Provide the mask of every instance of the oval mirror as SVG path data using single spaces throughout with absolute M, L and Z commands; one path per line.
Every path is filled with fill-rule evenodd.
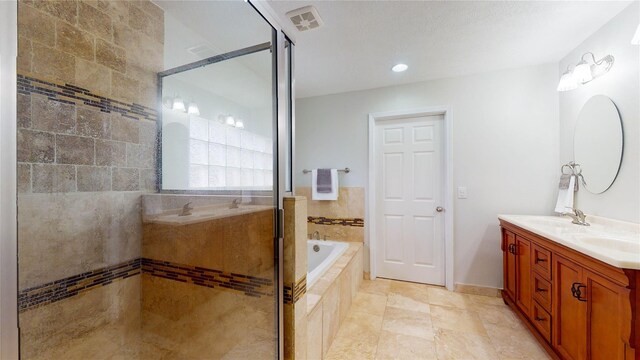
M 607 96 L 597 95 L 590 98 L 585 104 L 579 114 L 574 132 L 574 162 L 580 165 L 584 181 L 584 187 L 590 192 L 596 194 L 602 193 L 608 189 L 616 179 L 621 163 L 623 151 L 623 132 L 621 119 L 616 106 Z

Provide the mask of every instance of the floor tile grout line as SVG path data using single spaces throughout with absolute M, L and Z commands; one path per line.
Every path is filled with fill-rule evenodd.
M 493 302 L 478 301 L 474 298 L 481 295 L 456 293 L 455 296 L 462 296 L 466 299 L 461 308 L 450 303 L 446 305 L 434 304 L 431 303 L 431 294 L 427 293 L 425 298 L 422 297 L 418 300 L 412 297 L 414 295 L 409 287 L 407 294 L 400 289 L 395 289 L 395 292 L 419 302 L 426 303 L 430 306 L 441 307 L 456 311 L 463 310 L 474 316 L 478 321 L 483 333 L 465 332 L 469 334 L 486 340 L 486 346 L 501 359 L 505 356 L 499 350 L 498 346 L 490 335 L 488 326 L 492 323 L 485 320 L 480 315 L 484 306 L 494 307 L 506 311 L 511 310 L 500 304 Z M 394 292 L 393 287 L 389 286 L 388 288 L 383 286 L 386 291 L 380 289 L 375 287 L 366 287 L 369 292 L 364 289 L 359 289 L 357 293 L 367 295 L 384 296 L 384 310 L 382 313 L 382 323 L 379 330 L 376 334 L 377 336 L 375 350 L 372 357 L 376 358 L 380 350 L 380 341 L 382 334 L 384 324 L 384 320 L 391 308 L 411 311 L 410 309 L 399 307 L 390 306 L 390 294 Z M 435 326 L 431 312 L 422 314 L 421 316 L 428 316 L 431 321 L 431 328 L 433 331 L 433 355 L 437 359 L 442 359 L 447 354 L 439 354 L 436 343 L 436 329 L 446 329 Z M 363 316 L 374 316 L 374 313 L 367 311 L 360 311 Z M 465 333 L 464 331 L 460 332 L 452 329 L 451 333 Z M 359 312 L 354 309 L 350 309 L 350 312 Z M 534 340 L 532 344 L 540 346 Z M 412 293 L 410 297 L 409 293 Z
M 380 339 L 383 329 L 386 314 L 388 306 L 387 306 L 389 299 L 388 292 L 385 296 L 385 307 L 382 316 L 382 321 L 380 325 L 380 327 L 377 332 L 377 335 L 375 349 L 373 353 L 373 360 L 377 359 L 377 356 Z

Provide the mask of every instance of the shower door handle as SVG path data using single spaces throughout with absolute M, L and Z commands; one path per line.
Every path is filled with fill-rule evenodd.
M 443 212 L 444 210 L 444 208 L 440 206 L 438 206 L 437 208 L 436 206 L 436 211 L 439 212 Z

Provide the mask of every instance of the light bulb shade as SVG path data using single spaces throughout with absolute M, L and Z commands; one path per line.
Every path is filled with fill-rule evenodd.
M 634 36 L 632 39 L 631 44 L 636 45 L 640 45 L 640 24 L 639 24 Z
M 589 65 L 586 61 L 582 60 L 576 67 L 573 72 L 573 76 L 576 82 L 584 84 L 592 80 L 593 79 L 593 75 L 591 69 L 591 65 Z
M 235 123 L 235 127 L 238 128 L 243 129 L 244 127 L 243 121 L 239 119 Z
M 571 71 L 566 71 L 562 76 L 558 84 L 557 91 L 561 92 L 563 91 L 567 91 L 575 89 L 579 86 L 578 85 Z
M 173 110 L 185 111 L 185 104 L 183 100 L 179 97 L 175 97 L 173 100 L 172 107 Z
M 200 115 L 200 112 L 198 107 L 196 103 L 189 103 L 187 111 L 188 114 L 195 115 Z
M 233 117 L 230 115 L 228 115 L 225 119 L 226 124 L 231 125 L 235 125 L 235 121 Z
M 408 68 L 409 67 L 405 64 L 400 63 L 398 64 L 397 64 L 392 67 L 392 71 L 395 72 L 402 72 L 407 70 Z

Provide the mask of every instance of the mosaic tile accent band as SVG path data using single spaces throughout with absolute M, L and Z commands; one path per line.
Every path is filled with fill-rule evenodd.
M 239 274 L 225 272 L 218 270 L 204 268 L 188 265 L 174 263 L 143 258 L 142 261 L 142 267 L 143 273 L 172 280 L 213 288 L 219 288 L 243 292 L 245 295 L 253 297 L 273 296 L 273 281 L 268 279 Z
M 307 279 L 306 273 L 301 279 L 299 279 L 297 283 L 289 285 L 284 285 L 284 304 L 294 304 L 306 293 Z
M 364 219 L 360 218 L 336 218 L 318 217 L 308 216 L 308 223 L 311 223 L 321 225 L 336 225 L 347 226 L 360 227 L 364 227 Z
M 116 100 L 107 98 L 93 93 L 89 90 L 69 84 L 58 84 L 19 74 L 17 76 L 17 92 L 24 95 L 37 94 L 46 96 L 51 100 L 73 105 L 85 105 L 94 107 L 104 112 L 109 113 L 113 112 L 120 113 L 122 116 L 134 119 L 144 119 L 156 121 L 158 117 L 157 110 L 133 103 L 129 104 Z
M 83 273 L 20 291 L 18 297 L 19 312 L 50 304 L 111 283 L 116 280 L 125 279 L 142 273 L 167 279 L 212 288 L 231 291 L 238 291 L 252 297 L 273 296 L 273 280 L 245 275 L 225 272 L 217 270 L 144 258 L 139 258 L 127 262 Z M 299 291 L 306 292 L 306 276 L 305 276 L 302 290 L 295 288 Z M 295 295 L 299 298 L 302 295 Z
M 91 271 L 20 291 L 18 297 L 18 302 L 19 312 L 38 307 L 62 300 L 92 289 L 109 284 L 116 280 L 123 279 L 140 274 L 141 261 L 139 258 L 123 263 Z

